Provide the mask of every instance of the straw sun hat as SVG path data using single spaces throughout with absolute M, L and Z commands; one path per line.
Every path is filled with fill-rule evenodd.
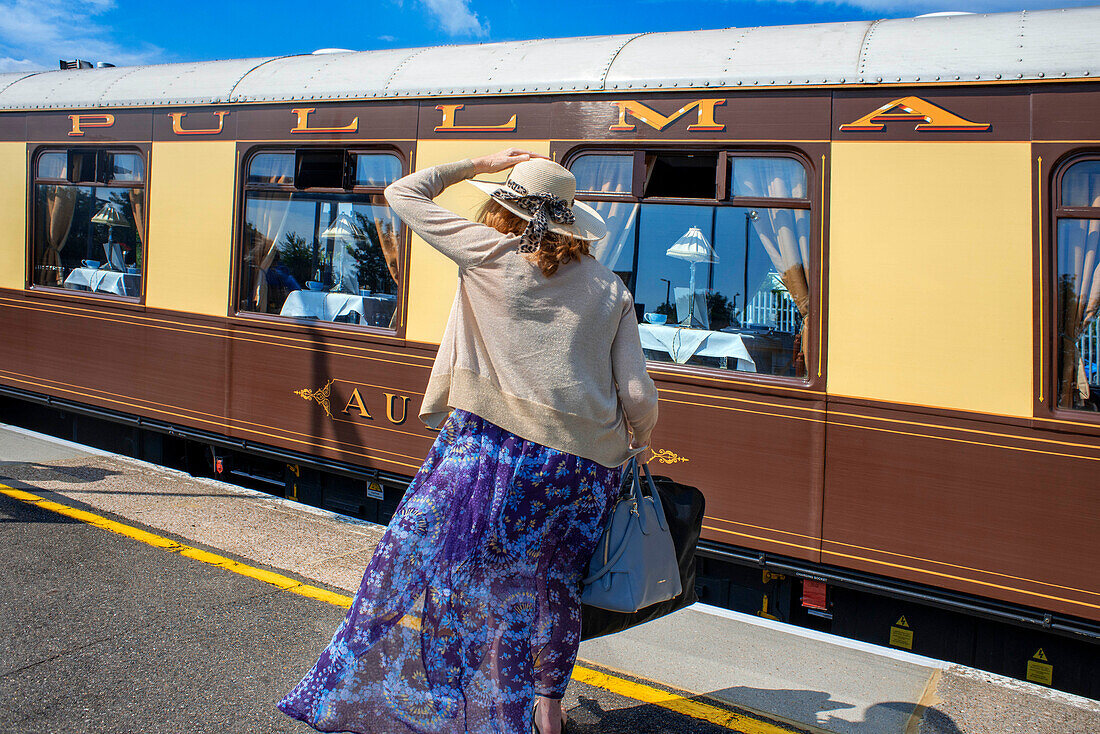
M 493 198 L 504 207 L 530 223 L 523 233 L 524 243 L 520 251 L 536 250 L 546 230 L 580 239 L 591 241 L 598 240 L 606 235 L 606 225 L 600 214 L 586 204 L 574 200 L 576 185 L 575 177 L 569 170 L 555 162 L 540 158 L 533 158 L 514 165 L 505 184 L 468 179 L 469 183 Z

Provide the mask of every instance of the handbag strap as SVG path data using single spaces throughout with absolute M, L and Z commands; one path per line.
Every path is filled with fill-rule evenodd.
M 659 526 L 662 531 L 668 531 L 668 526 L 662 503 L 648 466 L 648 464 L 641 464 L 641 469 L 639 473 L 638 490 L 637 494 L 640 498 L 641 493 L 640 488 L 640 473 L 643 472 L 649 487 L 650 494 Z
M 607 562 L 600 569 L 583 580 L 581 584 L 588 585 L 604 576 L 618 561 L 625 551 L 631 522 L 638 522 L 642 533 L 648 535 L 651 530 L 645 527 L 645 513 L 637 510 L 644 497 L 641 490 L 641 478 L 643 471 L 649 487 L 658 524 L 662 531 L 668 531 L 668 527 L 662 504 L 648 467 L 645 463 L 640 465 L 633 457 L 629 462 L 628 469 L 631 474 L 631 492 L 629 498 L 624 497 L 618 501 L 631 501 L 635 506 L 622 533 L 619 544 L 609 557 Z M 606 532 L 610 534 L 610 526 Z

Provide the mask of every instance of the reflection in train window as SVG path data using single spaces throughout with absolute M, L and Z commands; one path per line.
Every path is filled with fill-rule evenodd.
M 805 166 L 796 158 L 732 153 L 662 151 L 642 154 L 585 154 L 573 160 L 581 197 L 606 218 L 609 234 L 593 247 L 593 254 L 622 278 L 634 294 L 643 347 L 650 360 L 806 378 L 809 346 L 811 213 Z
M 398 316 L 397 300 L 400 289 L 400 224 L 383 199 L 383 187 L 401 175 L 401 161 L 396 155 L 353 151 L 340 148 L 312 148 L 295 151 L 262 152 L 252 156 L 247 164 L 238 310 L 296 318 L 394 329 Z
M 39 153 L 36 160 L 33 211 L 34 224 L 32 242 L 32 283 L 36 286 L 54 287 L 109 296 L 140 297 L 142 290 L 145 226 L 144 158 L 139 152 L 93 148 L 77 148 L 66 150 L 49 150 Z
M 1100 160 L 1083 160 L 1065 169 L 1060 181 L 1060 206 L 1056 206 L 1056 271 L 1055 294 L 1058 322 L 1058 340 L 1055 346 L 1059 407 L 1100 412 L 1100 281 Z
M 620 193 L 630 194 L 633 155 L 629 153 L 620 154 L 583 154 L 574 159 L 570 168 L 576 179 L 576 191 L 581 192 Z

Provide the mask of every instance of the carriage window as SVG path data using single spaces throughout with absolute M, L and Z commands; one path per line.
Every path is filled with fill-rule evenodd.
M 402 176 L 401 163 L 395 156 L 380 154 L 356 154 L 355 159 L 355 186 L 385 187 Z
M 48 150 L 38 154 L 35 169 L 32 245 L 33 249 L 32 284 L 104 295 L 140 297 L 142 284 L 145 228 L 144 158 L 139 152 L 81 148 L 66 150 Z
M 630 193 L 633 162 L 633 154 L 587 154 L 576 157 L 571 166 L 571 170 L 574 174 L 578 192 L 609 193 Z
M 622 278 L 634 294 L 643 347 L 650 360 L 795 377 L 806 377 L 810 319 L 809 262 L 811 212 L 805 167 L 796 158 L 753 156 L 731 153 L 662 153 L 619 156 L 587 154 L 574 159 L 586 191 L 578 194 L 607 219 L 609 234 L 593 247 L 593 254 Z
M 401 175 L 401 160 L 393 154 L 364 153 L 343 149 L 310 149 L 296 151 L 260 152 L 249 159 L 245 181 L 244 227 L 241 251 L 239 310 L 303 319 L 395 329 L 400 278 L 400 224 L 383 200 L 383 187 Z
M 687 198 L 715 199 L 716 185 L 717 153 L 693 153 L 679 154 L 659 153 L 645 155 L 645 173 L 644 196 L 651 197 Z
M 1100 321 L 1097 317 L 1100 306 L 1100 160 L 1085 160 L 1072 165 L 1064 171 L 1060 181 L 1060 205 L 1055 208 L 1056 225 L 1055 296 L 1058 324 L 1058 340 L 1055 346 L 1059 407 L 1100 412 Z

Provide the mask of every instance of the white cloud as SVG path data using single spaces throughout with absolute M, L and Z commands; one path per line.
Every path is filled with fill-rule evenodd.
M 111 29 L 98 21 L 96 17 L 114 8 L 114 0 L 6 0 L 0 3 L 0 71 L 16 71 L 34 69 L 56 69 L 59 59 L 79 58 L 94 61 L 105 61 L 122 66 L 162 61 L 163 50 L 150 44 L 143 44 L 136 48 L 111 41 Z
M 392 42 L 396 40 L 395 36 L 386 34 L 388 35 L 381 35 L 377 37 L 377 40 L 385 42 Z
M 469 6 L 470 0 L 422 0 L 423 4 L 436 18 L 445 33 L 452 36 L 461 36 L 468 35 L 481 37 L 488 34 L 488 25 L 481 21 L 477 14 L 472 11 Z

